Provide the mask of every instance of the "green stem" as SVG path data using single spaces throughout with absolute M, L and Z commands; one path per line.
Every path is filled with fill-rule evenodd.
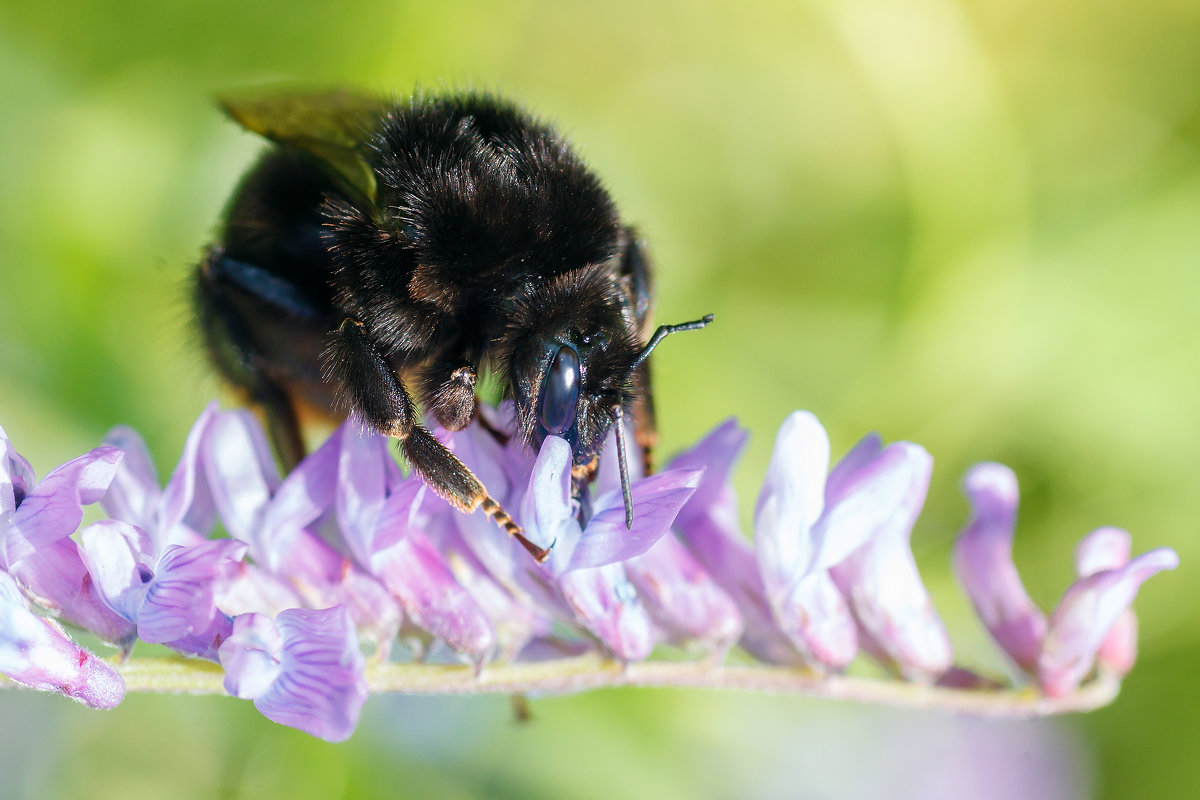
M 369 664 L 365 675 L 372 693 L 445 694 L 537 694 L 569 693 L 601 688 L 640 687 L 727 689 L 796 694 L 902 708 L 921 709 L 991 718 L 1031 718 L 1089 711 L 1110 704 L 1118 694 L 1119 679 L 1103 675 L 1064 697 L 1048 698 L 1032 688 L 980 689 L 951 689 L 895 680 L 821 675 L 804 669 L 758 666 L 723 666 L 697 662 L 646 662 L 626 665 L 594 655 L 539 662 L 490 664 L 478 674 L 469 666 L 398 663 Z M 224 694 L 222 670 L 206 662 L 169 658 L 143 658 L 117 665 L 129 693 Z

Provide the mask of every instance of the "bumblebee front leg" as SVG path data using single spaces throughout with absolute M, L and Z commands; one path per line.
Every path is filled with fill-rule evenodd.
M 524 536 L 523 532 L 471 471 L 449 450 L 420 424 L 415 404 L 396 372 L 366 335 L 361 323 L 346 318 L 340 325 L 327 352 L 327 378 L 344 391 L 347 405 L 373 428 L 397 440 L 402 451 L 412 468 L 435 492 L 461 511 L 469 513 L 480 507 L 521 544 L 539 563 L 548 557 L 549 549 L 540 548 Z

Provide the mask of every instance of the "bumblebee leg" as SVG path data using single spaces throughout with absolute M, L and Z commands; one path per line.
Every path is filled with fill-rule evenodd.
M 635 381 L 638 387 L 638 393 L 632 409 L 635 441 L 641 450 L 642 456 L 643 475 L 648 476 L 654 472 L 654 457 L 659 439 L 656 422 L 649 361 L 644 361 L 635 372 Z
M 197 270 L 195 301 L 209 351 L 217 367 L 228 380 L 247 394 L 251 403 L 258 406 L 266 417 L 268 432 L 285 471 L 289 471 L 305 456 L 305 447 L 292 400 L 285 388 L 270 375 L 269 360 L 255 335 L 255 327 L 248 317 L 246 304 L 258 301 L 269 307 L 270 301 L 243 284 L 255 277 L 255 268 L 225 258 L 222 248 L 211 248 Z
M 633 306 L 632 311 L 643 336 L 648 336 L 653 296 L 652 288 L 653 280 L 652 267 L 646 248 L 634 229 L 625 227 L 625 246 L 621 256 L 620 273 L 626 281 Z M 643 474 L 648 475 L 653 472 L 654 452 L 658 442 L 658 436 L 655 418 L 649 361 L 641 363 L 634 374 L 636 397 L 632 410 L 635 439 L 642 452 Z
M 477 375 L 474 365 L 466 362 L 443 362 L 428 370 L 424 376 L 422 396 L 428 409 L 442 427 L 450 431 L 461 431 L 470 424 L 475 411 L 475 388 Z
M 348 318 L 341 323 L 326 354 L 327 376 L 345 391 L 345 403 L 374 428 L 398 440 L 400 449 L 413 469 L 434 492 L 466 514 L 480 507 L 521 544 L 537 561 L 544 561 L 550 554 L 526 538 L 521 529 L 488 492 L 475 475 L 449 450 L 420 424 L 415 404 L 397 373 L 365 334 L 362 324 Z

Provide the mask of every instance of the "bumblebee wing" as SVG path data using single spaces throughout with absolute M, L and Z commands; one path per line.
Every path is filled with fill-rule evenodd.
M 373 208 L 376 196 L 375 175 L 364 156 L 368 138 L 390 105 L 384 98 L 341 90 L 310 93 L 285 93 L 262 96 L 239 96 L 222 98 L 219 105 L 232 119 L 246 129 L 282 145 L 293 147 L 315 158 L 356 199 L 365 200 L 368 208 Z

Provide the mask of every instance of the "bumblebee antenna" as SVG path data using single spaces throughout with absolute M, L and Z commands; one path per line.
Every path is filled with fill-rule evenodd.
M 712 322 L 714 317 L 711 313 L 701 319 L 673 325 L 660 325 L 649 341 L 633 362 L 632 369 L 636 369 L 651 353 L 663 339 L 674 333 L 685 331 L 702 329 Z
M 631 529 L 633 520 L 633 508 L 625 441 L 624 416 L 622 406 L 614 406 L 618 461 L 625 512 L 625 522 L 627 530 Z

